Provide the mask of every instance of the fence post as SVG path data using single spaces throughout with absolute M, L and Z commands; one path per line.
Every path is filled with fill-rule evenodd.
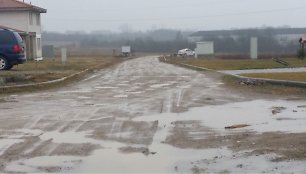
M 62 48 L 61 51 L 61 60 L 63 65 L 65 65 L 67 61 L 67 49 L 66 48 Z
M 258 38 L 256 37 L 251 37 L 250 46 L 250 58 L 253 59 L 258 59 Z

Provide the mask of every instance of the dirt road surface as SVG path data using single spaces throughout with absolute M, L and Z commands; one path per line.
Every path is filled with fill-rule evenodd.
M 144 57 L 123 62 L 114 67 L 99 71 L 78 83 L 56 90 L 27 94 L 0 96 L 0 172 L 41 172 L 84 173 L 92 172 L 105 173 L 248 173 L 282 173 L 306 173 L 306 100 L 298 97 L 279 98 L 252 94 L 248 95 L 227 89 L 220 79 L 219 75 L 211 72 L 199 72 L 159 62 L 157 57 Z M 237 129 L 225 129 L 225 127 L 233 128 Z

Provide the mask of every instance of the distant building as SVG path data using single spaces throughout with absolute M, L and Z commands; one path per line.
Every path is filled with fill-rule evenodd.
M 41 13 L 46 13 L 47 11 L 46 9 L 29 4 L 22 1 L 14 0 L 0 0 L 0 27 L 3 28 L 11 29 L 15 30 L 21 35 L 25 42 L 26 46 L 26 55 L 28 59 L 38 59 L 42 58 L 42 47 L 41 34 L 42 30 L 41 23 Z
M 300 38 L 299 41 L 300 43 L 302 48 L 306 49 L 306 36 L 304 36 Z
M 300 43 L 306 43 L 306 36 L 302 36 L 299 40 Z
M 126 57 L 130 56 L 131 54 L 131 46 L 122 46 L 122 52 L 121 50 L 122 54 L 123 55 Z
M 214 42 L 211 42 L 208 41 L 204 42 L 197 42 L 195 50 L 195 56 L 196 58 L 203 57 L 212 57 L 214 54 Z
M 191 42 L 196 42 L 208 40 L 211 40 L 211 38 L 220 38 L 220 39 L 228 37 L 235 39 L 237 39 L 242 36 L 270 36 L 277 40 L 280 43 L 284 43 L 284 44 L 292 42 L 292 43 L 299 39 L 301 35 L 306 35 L 306 28 L 266 28 L 262 29 L 245 29 L 225 30 L 219 30 L 203 31 L 199 31 L 192 34 L 187 39 Z

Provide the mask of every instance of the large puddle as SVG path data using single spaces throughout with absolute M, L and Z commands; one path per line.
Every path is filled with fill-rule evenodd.
M 238 130 L 240 131 L 245 131 L 249 130 L 259 132 L 257 133 L 270 132 L 288 132 L 293 133 L 306 132 L 306 102 L 289 101 L 281 100 L 272 101 L 260 100 L 254 100 L 256 101 L 244 102 L 214 106 L 210 106 L 198 108 L 194 108 L 187 112 L 183 113 L 167 113 L 149 116 L 138 117 L 133 120 L 138 121 L 154 121 L 158 120 L 161 125 L 169 125 L 175 121 L 187 121 L 191 120 L 200 121 L 204 125 L 211 128 L 216 131 L 226 134 L 231 131 L 224 129 L 228 126 L 246 124 L 250 126 Z M 273 110 L 281 108 L 278 113 L 273 114 Z
M 135 117 L 132 121 L 158 121 L 159 127 L 153 139 L 153 143 L 148 146 L 110 141 L 97 140 L 90 138 L 91 132 L 72 132 L 68 133 L 52 132 L 46 132 L 39 136 L 41 140 L 52 140 L 53 143 L 71 143 L 75 144 L 88 143 L 100 145 L 101 149 L 94 151 L 90 156 L 44 156 L 27 159 L 22 159 L 11 163 L 6 167 L 6 171 L 19 172 L 43 172 L 47 171 L 56 172 L 87 173 L 171 173 L 210 172 L 220 172 L 237 173 L 254 172 L 259 173 L 300 172 L 302 173 L 306 171 L 305 162 L 299 161 L 271 162 L 271 160 L 276 154 L 251 156 L 245 155 L 246 152 L 233 152 L 225 147 L 206 149 L 187 149 L 176 148 L 163 142 L 170 133 L 170 131 L 173 127 L 173 122 L 180 121 L 188 121 L 193 120 L 213 130 L 219 135 L 225 135 L 239 132 L 250 131 L 259 133 L 270 132 L 288 132 L 293 133 L 306 132 L 306 102 L 302 101 L 293 101 L 279 100 L 275 101 L 259 100 L 214 106 L 209 106 L 198 108 L 194 108 L 184 113 L 167 113 L 148 116 Z M 225 127 L 239 124 L 245 124 L 250 126 L 233 130 L 226 130 Z M 121 152 L 121 148 L 140 149 L 145 149 L 135 151 Z M 194 166 L 200 166 L 206 170 L 201 172 Z M 2 140 L 8 145 L 17 140 L 12 141 Z

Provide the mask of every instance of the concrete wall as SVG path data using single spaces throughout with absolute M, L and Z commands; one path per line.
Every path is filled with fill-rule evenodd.
M 295 43 L 301 38 L 301 34 L 290 34 L 286 35 L 275 35 L 275 37 L 274 38 L 281 44 Z
M 188 42 L 193 43 L 200 42 L 201 41 L 203 37 L 201 36 L 190 36 L 187 38 Z
M 29 12 L 0 12 L 0 25 L 3 26 L 4 26 L 17 29 L 24 31 L 28 31 L 29 21 Z
M 258 59 L 258 38 L 256 37 L 251 37 L 250 42 L 250 58 L 253 59 Z
M 20 30 L 27 32 L 34 32 L 38 34 L 41 34 L 41 20 L 40 13 L 31 12 L 27 11 L 22 11 L 18 12 L 0 12 L 0 25 Z M 30 18 L 32 18 L 32 23 L 30 23 Z
M 214 42 L 197 42 L 197 47 L 196 45 L 195 51 L 196 57 L 203 55 L 214 55 Z

